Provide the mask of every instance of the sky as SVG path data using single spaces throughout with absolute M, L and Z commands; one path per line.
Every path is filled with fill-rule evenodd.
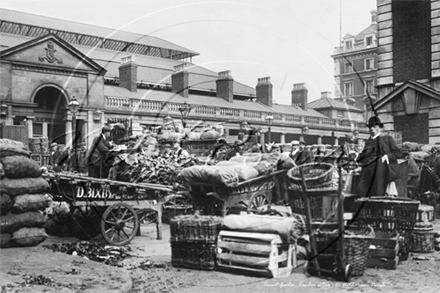
M 154 36 L 195 51 L 201 55 L 192 58 L 193 63 L 216 72 L 230 70 L 234 80 L 255 88 L 259 78 L 269 77 L 273 86 L 273 101 L 279 104 L 290 104 L 292 88 L 294 83 L 305 83 L 308 90 L 308 98 L 309 102 L 320 98 L 321 92 L 328 91 L 335 93 L 334 78 L 334 62 L 331 57 L 341 38 L 348 33 L 356 35 L 371 24 L 370 10 L 376 9 L 376 0 L 183 0 L 46 0 L 0 0 L 0 7 L 42 15 Z

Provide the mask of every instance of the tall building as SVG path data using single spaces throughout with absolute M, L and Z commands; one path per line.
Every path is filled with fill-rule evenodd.
M 378 100 L 373 106 L 387 129 L 402 132 L 402 140 L 428 144 L 440 142 L 440 6 L 440 0 L 422 1 L 414 0 L 410 1 L 382 0 L 378 3 L 378 77 L 377 81 L 378 95 Z
M 121 119 L 131 119 L 134 131 L 140 131 L 142 125 L 154 127 L 164 125 L 164 118 L 172 117 L 177 125 L 181 119 L 180 109 L 185 102 L 193 107 L 186 121 L 190 126 L 202 121 L 207 124 L 222 123 L 230 139 L 236 138 L 244 121 L 261 131 L 261 143 L 267 142 L 268 134 L 267 116 L 273 116 L 271 140 L 282 143 L 303 137 L 311 145 L 320 139 L 330 144 L 342 144 L 347 134 L 358 128 L 363 129 L 358 122 L 347 119 L 334 119 L 307 107 L 307 90 L 304 84 L 295 84 L 292 93 L 292 105 L 275 104 L 270 77 L 259 77 L 254 88 L 233 79 L 231 71 L 214 72 L 192 62 L 198 53 L 165 40 L 145 35 L 27 13 L 0 8 L 0 123 L 7 125 L 26 124 L 29 137 L 48 137 L 50 141 L 69 144 L 72 140 L 73 128 L 81 133 L 80 139 L 88 145 L 104 123 L 114 123 Z M 74 97 L 81 105 L 74 117 L 67 107 Z
M 377 65 L 377 10 L 371 12 L 371 24 L 359 33 L 355 35 L 348 34 L 344 36 L 340 46 L 335 48 L 335 52 L 332 56 L 335 64 L 335 99 L 362 110 L 367 111 L 371 101 L 376 101 L 377 93 L 375 87 L 376 85 Z

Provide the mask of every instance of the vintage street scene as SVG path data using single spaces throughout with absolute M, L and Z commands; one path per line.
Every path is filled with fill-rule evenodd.
M 0 4 L 0 292 L 122 293 L 313 292 L 333 293 L 348 292 L 439 292 L 440 280 L 440 0 L 162 0 L 92 1 L 80 0 L 2 0 Z

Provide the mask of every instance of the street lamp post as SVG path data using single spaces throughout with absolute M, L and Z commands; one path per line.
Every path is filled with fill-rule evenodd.
M 268 114 L 265 119 L 268 126 L 268 143 L 271 143 L 271 126 L 273 122 L 274 118 L 273 115 L 269 114 Z
M 191 105 L 190 105 L 185 102 L 179 108 L 179 110 L 181 114 L 181 119 L 183 128 L 186 128 L 186 123 L 188 116 L 192 109 Z
M 78 165 L 76 153 L 76 148 L 77 142 L 76 144 L 77 139 L 76 130 L 76 114 L 79 109 L 80 104 L 79 103 L 73 95 L 68 105 L 69 109 L 72 114 L 72 134 L 73 132 L 72 138 L 72 142 L 73 154 L 74 162 L 76 162 L 76 166 L 74 165 L 73 167 L 76 172 L 78 170 L 77 165 Z

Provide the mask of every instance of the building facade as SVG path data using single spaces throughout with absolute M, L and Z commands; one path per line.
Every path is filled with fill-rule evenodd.
M 409 1 L 379 0 L 378 5 L 378 77 L 377 81 L 378 95 L 378 100 L 373 106 L 388 129 L 402 132 L 402 140 L 427 144 L 440 143 L 440 33 L 440 0 L 424 1 Z
M 344 102 L 357 108 L 365 111 L 364 121 L 366 121 L 370 115 L 369 110 L 369 105 L 377 100 L 376 81 L 378 64 L 377 61 L 377 10 L 371 12 L 371 24 L 366 28 L 355 36 L 350 34 L 344 36 L 340 46 L 336 48 L 333 57 L 335 65 L 335 99 Z
M 234 80 L 230 71 L 215 73 L 192 62 L 198 53 L 158 38 L 79 23 L 10 10 L 0 9 L 0 91 L 1 109 L 0 122 L 7 125 L 26 124 L 29 137 L 48 137 L 50 141 L 68 144 L 72 143 L 72 130 L 76 130 L 81 140 L 88 145 L 104 124 L 124 119 L 130 119 L 136 134 L 143 125 L 155 127 L 164 124 L 164 117 L 171 116 L 177 124 L 181 119 L 180 109 L 185 102 L 193 107 L 186 121 L 190 126 L 202 121 L 207 124 L 221 123 L 232 140 L 238 136 L 241 122 L 246 121 L 253 127 L 262 130 L 261 143 L 267 142 L 268 134 L 267 115 L 273 115 L 271 140 L 282 143 L 303 137 L 310 145 L 319 141 L 328 144 L 343 144 L 346 136 L 357 129 L 363 131 L 365 124 L 349 119 L 330 118 L 316 110 L 307 108 L 307 90 L 304 84 L 294 84 L 291 105 L 280 105 L 273 102 L 271 77 L 259 77 L 254 88 Z M 73 116 L 68 107 L 74 97 L 80 104 L 78 112 Z

